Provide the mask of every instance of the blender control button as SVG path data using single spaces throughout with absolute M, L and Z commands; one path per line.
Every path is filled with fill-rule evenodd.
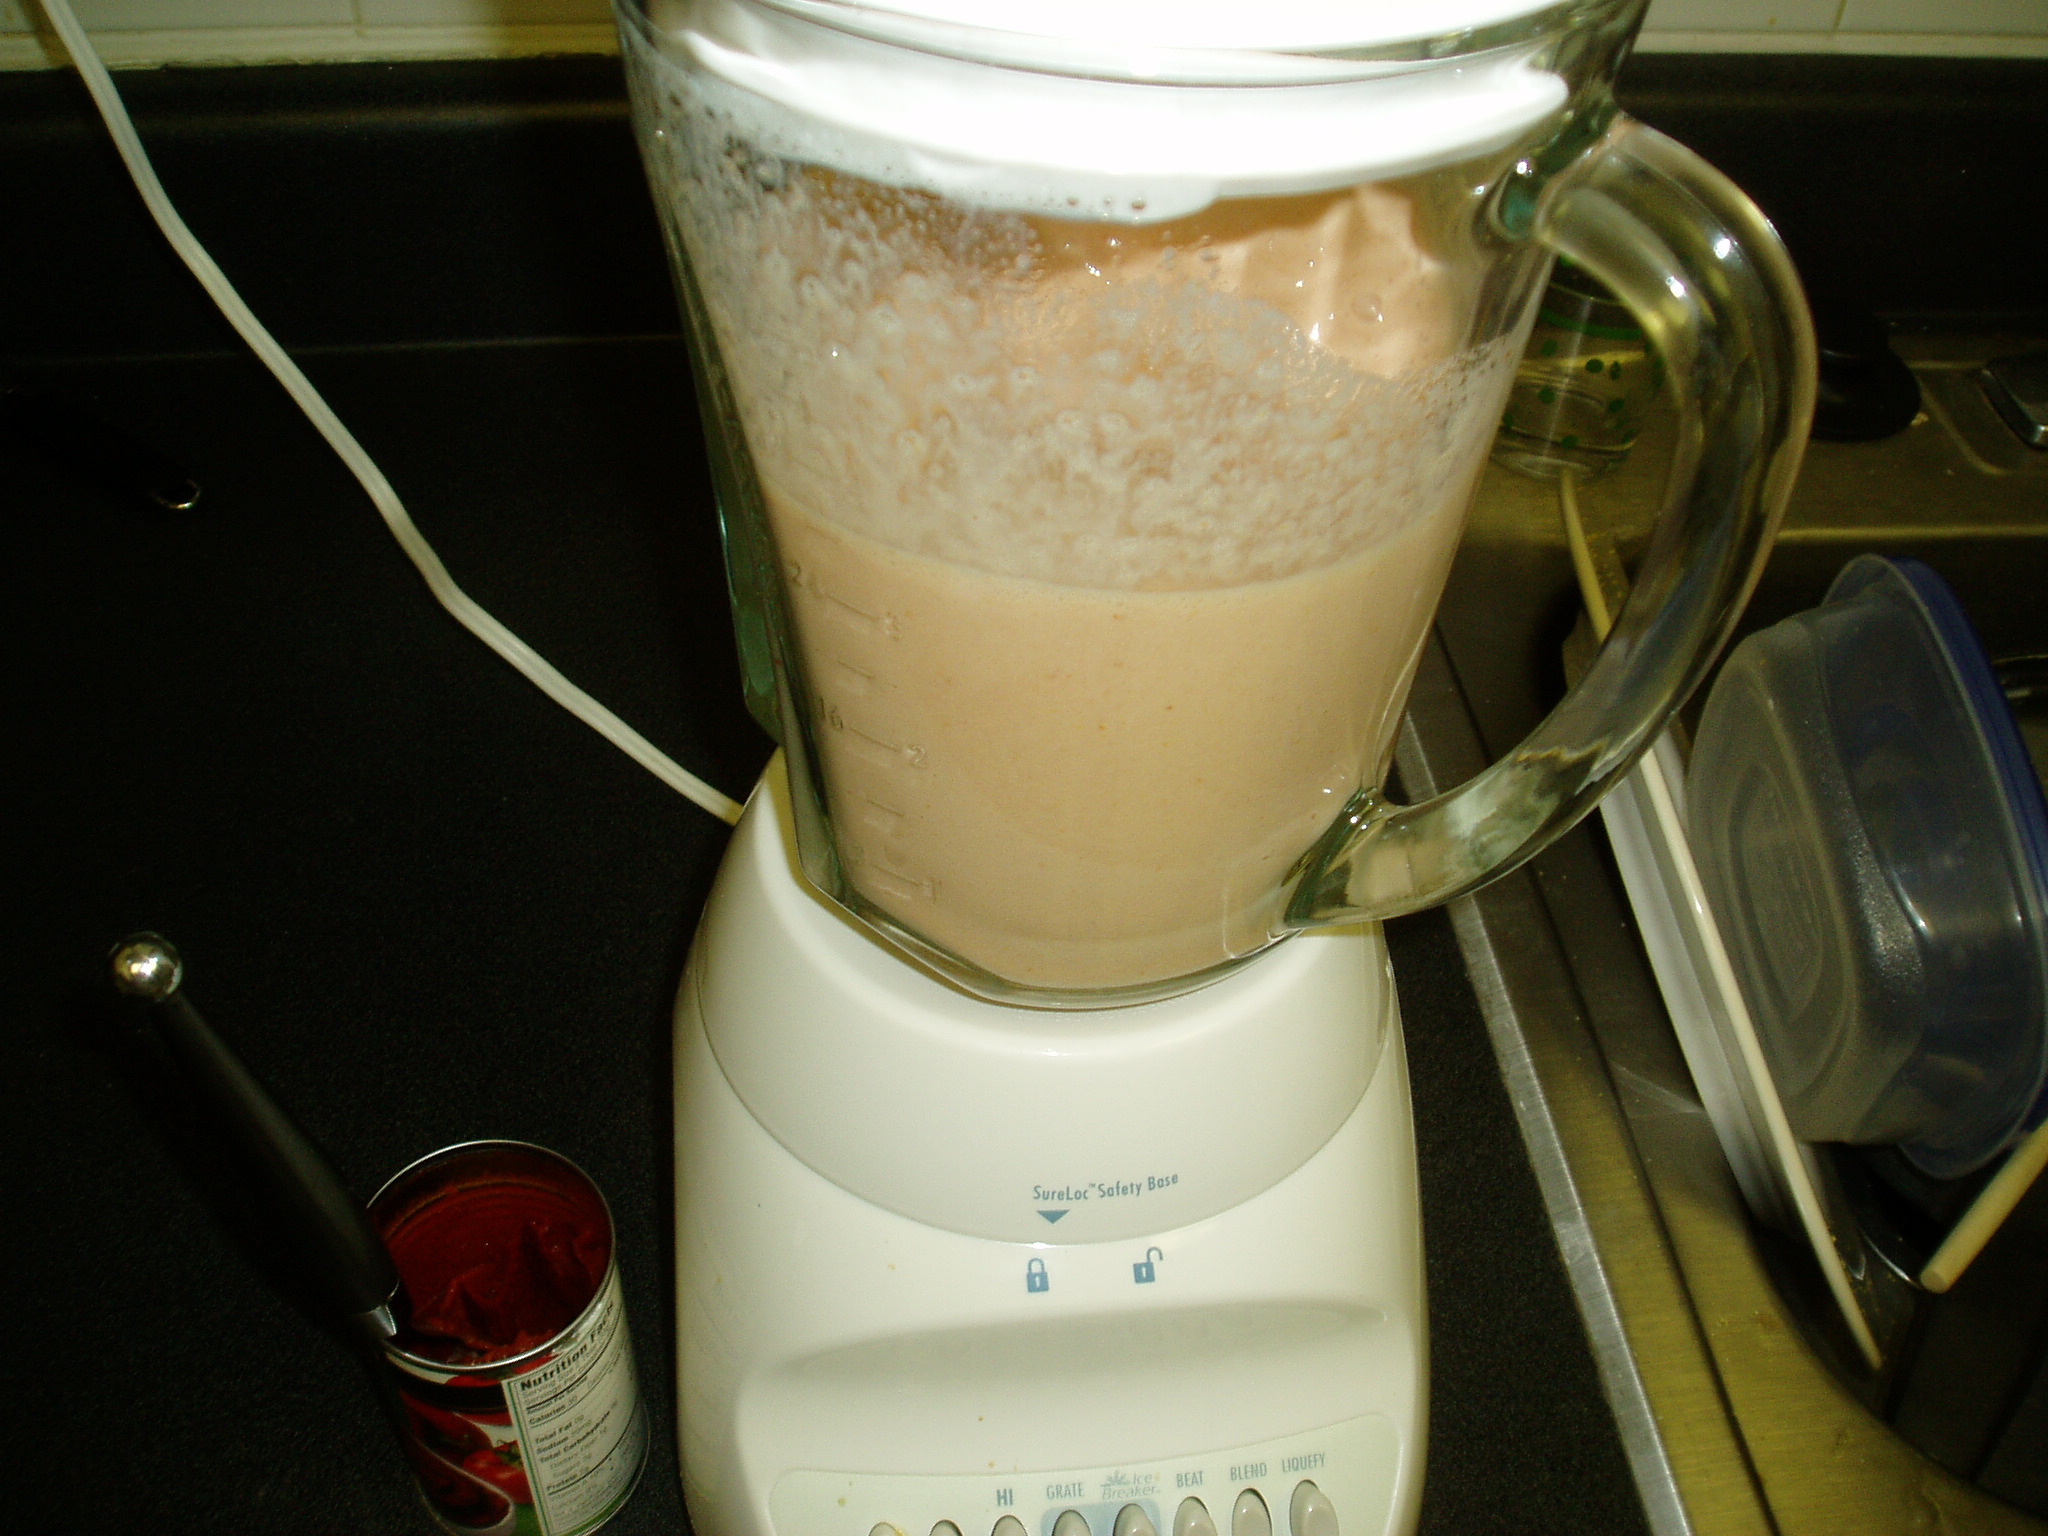
M 1052 1536 L 1093 1536 L 1086 1520 L 1079 1512 L 1069 1509 L 1060 1514 L 1054 1525 Z
M 1313 1482 L 1305 1480 L 1298 1484 L 1291 1498 L 1289 1516 L 1290 1536 L 1339 1536 L 1339 1525 L 1335 1509 L 1329 1498 Z
M 1231 1519 L 1231 1536 L 1272 1536 L 1272 1522 L 1265 1502 L 1256 1490 L 1248 1488 L 1239 1494 L 1234 1504 Z
M 885 1521 L 876 1523 L 871 1529 L 867 1536 L 905 1536 L 896 1526 Z
M 940 1520 L 932 1528 L 930 1536 L 962 1536 L 957 1524 L 949 1520 Z
M 1135 1504 L 1128 1504 L 1117 1513 L 1113 1528 L 1113 1536 L 1157 1536 L 1156 1528 L 1143 1509 Z
M 1201 1500 L 1194 1497 L 1188 1497 L 1182 1501 L 1176 1513 L 1173 1524 L 1173 1536 L 1217 1536 L 1215 1524 Z
M 1027 1536 L 1026 1529 L 1017 1517 L 1010 1515 L 1005 1515 L 996 1522 L 992 1531 L 992 1536 Z

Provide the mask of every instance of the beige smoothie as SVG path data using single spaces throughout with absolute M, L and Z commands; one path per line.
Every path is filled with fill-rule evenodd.
M 1055 989 L 1131 986 L 1200 971 L 1271 940 L 1292 865 L 1361 787 L 1376 782 L 1513 360 L 1502 348 L 1460 350 L 1457 296 L 1415 230 L 1411 199 L 1389 187 L 1215 205 L 1192 219 L 1138 228 L 956 213 L 936 200 L 810 172 L 722 224 L 731 237 L 693 250 L 763 492 L 813 717 L 823 792 L 848 878 L 863 899 L 927 940 L 1008 981 Z
M 847 872 L 863 896 L 929 940 L 1012 981 L 1051 987 L 1111 987 L 1195 972 L 1269 941 L 1286 871 L 1384 760 L 1390 726 L 1452 546 L 1455 520 L 1421 524 L 1337 565 L 1246 586 L 1134 593 L 1003 577 L 901 551 L 776 503 L 775 525 L 818 713 L 825 782 Z

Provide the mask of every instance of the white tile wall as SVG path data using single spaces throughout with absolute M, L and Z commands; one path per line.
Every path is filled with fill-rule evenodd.
M 346 24 L 356 21 L 351 0 L 72 0 L 72 9 L 84 26 L 93 31 L 128 31 L 169 26 L 207 28 L 293 27 Z M 34 0 L 26 0 L 25 9 L 34 10 Z
M 608 0 L 72 0 L 103 54 L 114 64 L 480 56 L 610 50 L 613 46 Z M 2048 57 L 2048 0 L 1653 0 L 1641 45 L 1645 51 L 1787 51 Z M 40 36 L 36 0 L 0 0 L 0 68 L 40 68 L 52 63 L 51 46 Z
M 394 58 L 473 57 L 613 51 L 616 43 L 608 0 L 72 0 L 73 8 L 108 64 L 259 63 Z M 0 68 L 41 68 L 63 63 L 62 51 L 42 21 L 37 0 L 0 0 Z
M 1874 32 L 1907 33 L 1922 29 L 1920 23 L 1932 14 L 1938 14 L 1941 30 L 1948 33 L 2021 35 L 2048 31 L 2048 0 L 1945 0 L 1937 7 L 1924 0 L 1845 0 L 1838 28 L 1844 32 Z
M 1668 31 L 1771 33 L 1775 31 L 1822 33 L 1833 31 L 1842 0 L 1654 0 L 1645 30 Z
M 508 24 L 561 23 L 611 23 L 611 11 L 605 0 L 354 0 L 362 25 L 371 28 L 429 25 L 488 26 Z

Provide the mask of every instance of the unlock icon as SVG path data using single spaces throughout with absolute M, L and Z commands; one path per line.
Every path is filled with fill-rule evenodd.
M 1026 1282 L 1028 1293 L 1040 1293 L 1049 1291 L 1049 1277 L 1044 1260 L 1039 1258 L 1031 1258 L 1027 1264 Z
M 1163 1260 L 1163 1252 L 1154 1246 L 1147 1249 L 1145 1258 L 1133 1264 L 1134 1283 L 1153 1283 L 1156 1279 L 1156 1263 Z

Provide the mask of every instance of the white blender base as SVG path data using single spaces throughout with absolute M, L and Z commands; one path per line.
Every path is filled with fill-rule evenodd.
M 1403 1536 L 1415 1526 L 1423 1465 L 1427 1372 L 1419 1222 L 1405 1062 L 1391 989 L 1379 989 L 1383 1018 L 1356 1022 L 1380 1044 L 1364 1094 L 1321 1147 L 1261 1192 L 1190 1224 L 1101 1242 L 1011 1241 L 943 1229 L 850 1193 L 788 1150 L 743 1103 L 718 1061 L 699 1006 L 702 940 L 678 998 L 676 1040 L 679 1437 L 688 1513 L 704 1536 L 996 1536 L 1224 1536 Z M 1291 939 L 1288 944 L 1369 947 L 1359 962 L 1385 974 L 1378 928 Z M 920 1127 L 873 1114 L 867 1132 L 879 1142 L 921 1143 Z M 962 1000 L 1013 1029 L 1019 1010 Z M 744 863 L 744 827 L 720 883 Z M 1245 1125 L 1215 1124 L 1212 1135 L 1240 1139 Z M 865 1113 L 855 1084 L 845 1113 Z

